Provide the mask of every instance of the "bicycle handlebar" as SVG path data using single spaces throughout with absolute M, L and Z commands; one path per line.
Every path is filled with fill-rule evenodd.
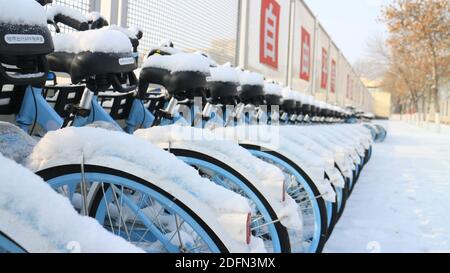
M 101 16 L 95 20 L 91 21 L 89 21 L 90 25 L 90 29 L 100 29 L 104 27 L 109 26 L 109 22 Z
M 70 27 L 78 31 L 84 31 L 89 30 L 89 24 L 86 22 L 81 22 L 74 18 L 70 17 L 66 15 L 61 14 L 57 14 L 53 19 L 54 20 L 49 22 L 53 23 L 56 27 L 58 23 L 61 23 Z
M 53 24 L 55 26 L 57 33 L 59 30 L 58 23 L 62 23 L 62 24 L 70 27 L 78 31 L 84 31 L 89 30 L 89 26 L 88 19 L 84 15 L 73 9 L 67 8 L 60 6 L 53 6 L 47 10 L 47 17 L 48 15 L 47 21 L 49 24 Z M 46 1 L 48 0 L 43 0 Z

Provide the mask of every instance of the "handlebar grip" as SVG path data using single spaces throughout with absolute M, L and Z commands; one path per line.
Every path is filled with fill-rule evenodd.
M 91 22 L 90 30 L 91 29 L 100 29 L 104 27 L 109 26 L 109 22 L 105 19 L 101 17 L 100 17 L 94 21 Z
M 61 23 L 68 26 L 73 28 L 78 31 L 84 31 L 89 30 L 89 26 L 88 22 L 81 22 L 73 18 L 62 14 L 59 14 L 54 17 L 54 24 Z
M 143 31 L 139 30 L 136 35 L 137 39 L 140 40 L 143 38 Z

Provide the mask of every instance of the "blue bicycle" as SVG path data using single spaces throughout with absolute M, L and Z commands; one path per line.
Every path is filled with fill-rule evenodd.
M 95 217 L 105 228 L 148 251 L 153 252 L 224 252 L 233 251 L 233 247 L 221 238 L 224 234 L 213 217 L 205 217 L 199 213 L 210 210 L 193 199 L 197 206 L 187 203 L 190 198 L 180 198 L 177 193 L 160 187 L 164 182 L 158 184 L 123 170 L 99 165 L 86 164 L 81 160 L 76 164 L 55 166 L 38 172 L 56 191 L 68 197 L 82 214 Z M 84 82 L 88 88 L 84 89 L 80 105 L 73 105 L 67 109 L 74 124 L 80 127 L 91 113 L 90 108 L 94 94 L 114 86 L 116 90 L 123 92 L 133 90 L 137 85 L 132 73 L 136 66 L 131 44 L 126 36 L 120 36 L 118 32 L 110 33 L 103 32 L 106 36 L 115 35 L 122 43 L 126 43 L 127 50 L 116 52 L 110 52 L 82 49 L 76 52 L 53 51 L 53 42 L 45 21 L 38 24 L 18 25 L 7 22 L 0 25 L 0 58 L 1 62 L 0 73 L 1 99 L 8 102 L 0 107 L 0 115 L 16 115 L 16 122 L 21 129 L 32 134 L 35 130 L 50 131 L 59 129 L 68 124 L 47 102 L 43 96 L 42 86 L 46 82 L 49 67 L 54 71 L 70 73 L 73 82 L 77 83 Z M 1 245 L 12 245 L 7 236 L 2 236 Z M 91 35 L 86 39 L 102 39 L 102 33 Z M 66 17 L 58 15 L 59 21 L 64 23 Z M 75 40 L 70 41 L 75 44 L 80 41 Z

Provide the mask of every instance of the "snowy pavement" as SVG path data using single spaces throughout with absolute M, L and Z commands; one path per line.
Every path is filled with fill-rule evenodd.
M 447 133 L 439 135 L 427 130 L 401 122 L 385 122 L 389 134 L 385 143 L 375 145 L 373 158 L 364 171 L 356 188 L 348 203 L 346 211 L 336 228 L 326 247 L 325 252 L 347 253 L 360 252 L 409 252 L 450 252 L 450 137 Z

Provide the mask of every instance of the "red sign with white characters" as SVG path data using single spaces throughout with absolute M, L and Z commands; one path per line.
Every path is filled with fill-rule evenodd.
M 307 81 L 311 80 L 310 79 L 311 59 L 311 39 L 310 34 L 306 29 L 302 27 L 301 30 L 301 56 L 300 75 L 300 79 Z
M 273 0 L 262 0 L 261 14 L 260 45 L 260 63 L 267 65 L 275 69 L 278 69 L 278 58 L 279 36 L 280 15 L 281 7 L 277 1 Z
M 322 48 L 322 64 L 321 83 L 321 87 L 322 89 L 326 89 L 328 85 L 328 54 L 326 49 L 324 48 Z
M 330 89 L 331 93 L 335 93 L 336 91 L 336 62 L 333 58 L 332 60 L 331 63 L 331 67 L 330 84 Z

